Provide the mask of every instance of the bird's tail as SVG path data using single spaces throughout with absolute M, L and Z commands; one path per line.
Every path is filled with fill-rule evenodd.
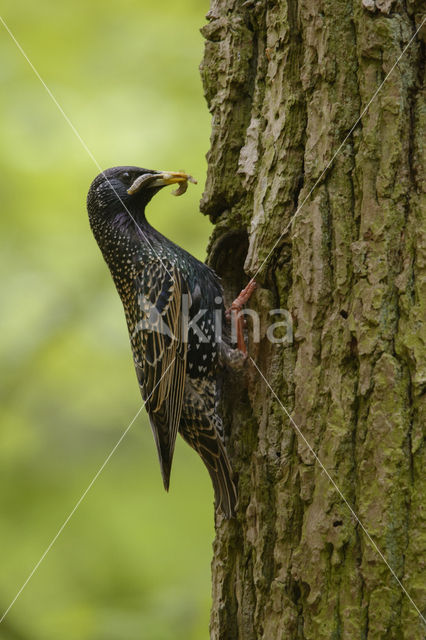
M 229 460 L 225 449 L 221 442 L 219 441 L 221 451 L 219 457 L 215 459 L 214 466 L 202 456 L 204 462 L 209 472 L 213 484 L 215 495 L 215 503 L 216 509 L 221 509 L 227 519 L 231 518 L 235 516 L 235 510 L 237 499 L 237 493 Z
M 202 427 L 199 421 L 195 426 L 194 422 L 184 421 L 180 429 L 181 434 L 188 444 L 195 449 L 202 459 L 210 475 L 214 489 L 215 495 L 215 503 L 216 509 L 221 509 L 227 519 L 235 516 L 235 509 L 237 501 L 237 492 L 229 459 L 223 443 L 218 433 L 211 423 L 207 425 L 205 421 Z

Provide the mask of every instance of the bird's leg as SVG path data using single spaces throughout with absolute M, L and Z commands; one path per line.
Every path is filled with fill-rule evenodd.
M 237 347 L 242 353 L 246 354 L 247 350 L 244 337 L 244 319 L 240 313 L 244 305 L 247 303 L 251 296 L 257 285 L 253 278 L 244 289 L 240 293 L 225 313 L 227 320 L 231 319 L 234 324 L 235 322 L 237 337 Z

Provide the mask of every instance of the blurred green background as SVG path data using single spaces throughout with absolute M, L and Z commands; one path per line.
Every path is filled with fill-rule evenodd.
M 123 310 L 89 227 L 84 203 L 88 186 L 99 171 L 1 24 L 0 176 L 1 211 L 0 256 L 1 308 L 0 357 L 2 362 L 0 452 L 0 611 L 5 610 L 142 403 L 132 365 Z M 196 455 L 179 438 L 169 496 L 163 490 L 154 444 L 146 416 L 141 414 L 0 627 L 0 639 L 65 640 L 200 640 L 208 637 L 211 544 L 213 537 L 213 494 L 207 473 Z M 197 0 L 130 1 L 16 2 L 5 0 L 0 13 L 102 167 L 124 164 L 191 172 L 200 182 L 180 198 L 170 197 L 171 188 L 160 193 L 150 205 L 148 218 L 159 229 L 203 260 L 210 230 L 208 221 L 197 211 L 204 181 L 210 124 L 197 69 L 204 49 L 200 31 L 209 2 Z

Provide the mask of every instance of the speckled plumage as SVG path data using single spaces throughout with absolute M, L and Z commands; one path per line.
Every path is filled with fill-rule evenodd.
M 159 456 L 164 485 L 168 489 L 175 442 L 178 431 L 192 448 L 198 452 L 210 473 L 215 491 L 216 504 L 228 518 L 234 514 L 236 495 L 231 468 L 223 441 L 222 422 L 217 410 L 218 392 L 217 378 L 219 363 L 230 348 L 214 333 L 223 320 L 222 287 L 215 273 L 207 266 L 157 232 L 145 219 L 145 208 L 152 196 L 162 187 L 152 186 L 163 173 L 135 167 L 115 167 L 104 172 L 95 178 L 88 193 L 87 204 L 91 228 L 111 273 L 124 307 L 138 382 L 149 416 Z M 142 174 L 147 174 L 146 185 L 131 195 L 127 194 L 130 187 Z M 199 317 L 197 327 L 190 323 Z

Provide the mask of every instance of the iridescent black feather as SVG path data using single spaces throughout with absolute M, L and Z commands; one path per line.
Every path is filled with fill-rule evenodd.
M 216 504 L 228 518 L 235 513 L 236 493 L 231 468 L 223 441 L 222 421 L 217 411 L 218 393 L 217 380 L 219 361 L 229 348 L 219 337 L 224 314 L 221 284 L 212 270 L 155 230 L 145 219 L 145 208 L 152 196 L 160 189 L 158 177 L 167 174 L 135 167 L 115 167 L 104 172 L 95 178 L 88 193 L 87 204 L 91 228 L 110 270 L 124 307 L 138 382 L 149 416 L 160 462 L 164 485 L 168 489 L 175 442 L 178 431 L 190 446 L 198 452 L 210 473 L 215 491 Z M 130 195 L 128 190 L 140 177 L 144 176 L 142 187 Z

